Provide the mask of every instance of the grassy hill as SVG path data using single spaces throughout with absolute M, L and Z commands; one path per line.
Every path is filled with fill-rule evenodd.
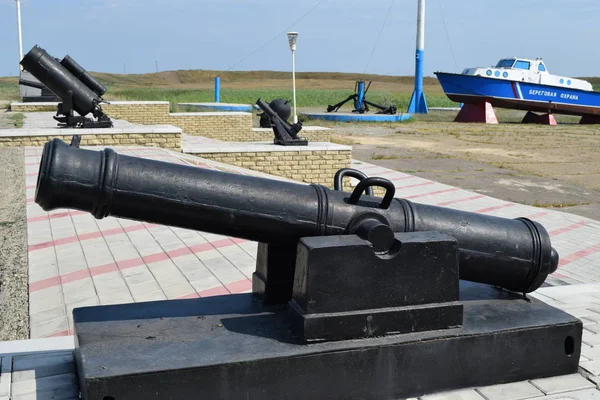
M 206 70 L 178 70 L 144 74 L 117 74 L 98 72 L 90 72 L 100 82 L 107 87 L 106 100 L 159 100 L 170 101 L 173 105 L 183 102 L 209 102 L 214 100 L 214 77 L 221 76 L 221 102 L 253 104 L 259 97 L 269 100 L 277 97 L 292 99 L 291 73 L 280 71 L 236 71 L 230 72 Z M 299 107 L 321 107 L 339 102 L 353 93 L 356 80 L 373 81 L 367 97 L 370 101 L 384 105 L 395 103 L 400 110 L 407 108 L 413 88 L 414 76 L 394 76 L 351 73 L 319 72 L 300 72 L 296 74 L 297 84 L 297 101 Z M 448 107 L 457 105 L 447 99 L 435 77 L 426 77 L 424 81 L 426 95 L 430 107 Z M 0 78 L 0 100 L 18 100 L 18 78 L 14 77 Z M 593 83 L 596 88 L 600 88 L 600 78 L 583 78 Z
M 291 73 L 279 71 L 239 71 L 229 72 L 205 70 L 179 70 L 145 74 L 116 74 L 97 72 L 90 72 L 96 79 L 107 87 L 106 100 L 168 100 L 174 105 L 181 102 L 208 102 L 214 100 L 214 77 L 221 76 L 221 102 L 253 104 L 258 98 L 271 99 L 279 97 L 292 99 L 291 80 Z M 353 93 L 356 80 L 373 81 L 368 96 L 369 100 L 384 105 L 394 103 L 401 109 L 407 106 L 412 92 L 414 77 L 321 72 L 301 72 L 296 74 L 297 84 L 297 99 L 299 107 L 321 107 L 339 102 Z M 427 77 L 424 83 L 432 106 L 449 106 L 454 105 L 443 94 L 436 78 Z M 17 78 L 0 78 L 0 99 L 18 100 Z
M 229 86 L 236 89 L 247 88 L 273 88 L 273 84 L 279 87 L 290 85 L 291 72 L 273 71 L 236 71 L 230 72 L 207 70 L 179 70 L 145 74 L 115 74 L 92 72 L 90 73 L 106 86 L 125 87 L 129 86 L 144 87 L 174 87 L 183 86 L 204 87 L 208 88 L 213 86 L 214 78 L 218 75 L 221 79 L 222 86 Z M 304 81 L 309 82 L 323 89 L 338 89 L 346 86 L 346 82 L 353 82 L 357 80 L 371 81 L 375 83 L 390 84 L 397 86 L 413 85 L 414 78 L 409 76 L 393 76 L 351 73 L 313 72 L 298 72 L 296 76 L 297 82 Z M 430 77 L 425 79 L 425 84 L 439 86 L 436 78 Z

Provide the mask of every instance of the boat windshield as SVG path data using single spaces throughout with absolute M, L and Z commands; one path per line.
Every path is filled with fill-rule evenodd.
M 515 59 L 502 59 L 504 60 L 500 60 L 496 66 L 496 68 L 512 68 L 513 64 L 515 63 Z
M 514 68 L 528 70 L 530 69 L 531 63 L 527 61 L 519 60 L 518 60 L 515 65 Z

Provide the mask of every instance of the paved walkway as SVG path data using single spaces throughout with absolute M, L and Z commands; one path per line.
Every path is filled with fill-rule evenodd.
M 114 218 L 97 220 L 87 213 L 67 210 L 43 211 L 33 200 L 41 152 L 41 148 L 26 148 L 26 173 L 30 290 L 31 338 L 72 335 L 71 309 L 80 306 L 208 296 L 221 294 L 246 292 L 250 290 L 250 278 L 255 266 L 256 243 L 223 236 Z M 599 399 L 600 391 L 596 390 L 600 372 L 600 282 L 600 268 L 596 268 L 600 257 L 600 223 L 595 221 L 549 209 L 543 209 L 511 203 L 370 164 L 356 161 L 353 166 L 372 176 L 386 177 L 396 184 L 396 195 L 417 202 L 511 218 L 522 216 L 537 220 L 547 228 L 561 257 L 560 269 L 534 295 L 584 320 L 583 352 L 580 374 L 483 388 L 475 388 L 455 393 L 429 396 L 424 399 L 521 399 L 545 396 L 552 399 L 567 398 L 556 393 L 567 393 L 570 399 Z M 71 353 L 9 355 L 10 343 L 0 344 L 0 356 L 4 352 L 0 382 L 0 400 L 7 399 L 12 390 L 13 399 L 30 398 L 49 398 L 50 394 L 59 392 L 70 396 L 76 386 L 73 376 Z M 124 154 L 257 176 L 266 175 L 161 149 L 130 147 L 119 147 L 118 151 Z

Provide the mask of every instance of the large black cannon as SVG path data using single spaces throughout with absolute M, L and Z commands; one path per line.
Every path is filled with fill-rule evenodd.
M 510 382 L 576 372 L 581 348 L 582 321 L 522 294 L 537 290 L 558 265 L 558 256 L 543 225 L 525 218 L 508 219 L 420 204 L 396 198 L 391 181 L 343 168 L 335 177 L 334 191 L 326 187 L 252 177 L 122 155 L 109 148 L 100 151 L 77 148 L 55 138 L 44 146 L 34 201 L 45 210 L 68 208 L 89 212 L 97 218 L 114 216 L 260 241 L 251 294 L 74 309 L 73 316 L 77 347 L 77 367 L 84 399 L 129 398 L 195 398 L 200 391 L 207 398 L 279 399 L 334 398 L 389 399 L 412 397 L 440 390 Z M 360 180 L 353 193 L 338 190 L 349 175 Z M 372 196 L 374 185 L 386 188 L 384 198 Z
M 61 61 L 52 57 L 42 48 L 36 45 L 21 60 L 22 67 L 46 86 L 62 100 L 58 107 L 55 119 L 60 123 L 70 127 L 96 128 L 113 127 L 112 121 L 102 110 L 100 103 L 104 101 L 101 96 L 106 92 L 106 88 L 97 81 L 68 55 Z M 98 120 L 95 121 L 84 116 L 91 114 Z M 77 112 L 79 116 L 74 116 L 73 111 Z
M 458 239 L 461 278 L 503 287 L 509 290 L 527 293 L 536 290 L 558 266 L 558 255 L 551 245 L 549 235 L 541 224 L 524 218 L 508 219 L 420 204 L 394 198 L 394 186 L 390 181 L 375 177 L 362 179 L 352 194 L 327 188 L 321 185 L 306 185 L 245 176 L 121 155 L 108 148 L 100 152 L 72 147 L 57 138 L 44 146 L 35 200 L 44 210 L 70 208 L 92 213 L 97 218 L 113 216 L 226 235 L 277 245 L 296 244 L 302 237 L 356 234 L 367 236 L 379 254 L 392 254 L 395 250 L 394 232 L 434 231 L 446 233 Z M 384 198 L 360 195 L 371 186 L 383 186 L 387 192 Z

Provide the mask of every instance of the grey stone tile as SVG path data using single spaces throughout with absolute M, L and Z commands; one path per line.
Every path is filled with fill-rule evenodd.
M 600 319 L 600 315 L 596 312 L 589 308 L 579 308 L 577 309 L 572 309 L 568 311 L 568 313 L 578 318 L 580 318 L 584 317 L 591 320 L 595 320 Z
M 136 298 L 136 296 L 140 296 L 144 294 L 162 290 L 157 282 L 153 280 L 153 281 L 138 284 L 134 285 L 130 285 L 129 288 L 133 297 Z
M 94 282 L 91 277 L 86 277 L 86 278 L 76 281 L 66 283 L 62 285 L 63 291 L 63 295 L 65 303 L 74 303 L 79 301 L 86 300 L 95 296 L 96 292 Z
M 116 290 L 118 291 L 107 291 L 99 294 L 100 305 L 122 304 L 135 302 L 129 291 L 122 291 Z
M 582 368 L 593 376 L 597 376 L 600 375 L 600 360 L 590 360 L 592 361 L 588 361 L 580 362 L 580 368 Z
M 168 299 L 176 299 L 176 298 L 192 294 L 196 292 L 192 286 L 186 282 L 184 283 L 165 287 L 161 285 L 163 291 Z
M 550 395 L 540 398 L 540 400 L 600 400 L 600 391 L 596 389 L 586 389 L 584 390 L 576 391 L 560 394 Z
M 90 293 L 90 297 L 86 299 L 66 304 L 67 314 L 67 318 L 72 318 L 72 313 L 74 308 L 79 308 L 84 307 L 95 306 L 100 304 L 99 301 L 98 296 L 96 296 L 95 291 L 94 293 Z
M 50 265 L 46 268 L 37 268 L 30 263 L 29 276 L 29 283 L 40 281 L 45 279 L 57 277 L 59 273 L 58 269 L 55 264 Z
M 60 285 L 50 287 L 30 293 L 30 301 L 39 301 L 43 302 L 50 298 L 57 296 L 62 297 L 62 286 Z
M 53 308 L 59 306 L 64 306 L 64 302 L 63 297 L 61 291 L 57 295 L 41 299 L 30 295 L 29 313 L 32 314 L 39 313 Z M 60 286 L 57 287 L 60 289 Z
M 38 338 L 47 337 L 53 334 L 64 331 L 68 330 L 68 324 L 66 316 L 36 325 L 32 325 L 30 329 L 31 333 L 31 338 Z
M 591 346 L 600 346 L 600 335 L 598 335 L 584 329 L 583 334 L 582 341 L 587 344 Z
M 600 346 L 595 346 L 597 347 L 582 347 L 582 355 L 589 359 L 590 360 L 600 360 Z
M 513 383 L 503 384 L 477 388 L 477 391 L 481 394 L 488 400 L 515 400 L 526 399 L 534 397 L 542 396 L 545 394 L 529 382 L 517 382 Z
M 137 302 L 145 302 L 152 301 L 165 300 L 167 299 L 163 291 L 161 290 L 157 290 L 157 291 L 141 293 L 142 294 L 134 294 L 134 300 Z
M 128 286 L 138 285 L 151 282 L 155 282 L 155 278 L 150 271 L 147 266 L 143 265 L 144 266 L 140 266 L 128 269 L 122 271 L 122 274 Z
M 531 383 L 548 395 L 591 388 L 596 387 L 593 383 L 586 379 L 581 374 L 571 374 L 571 375 L 551 377 L 548 378 L 532 380 Z
M 589 331 L 595 334 L 600 334 L 600 324 L 591 324 L 593 325 L 588 324 L 584 324 L 584 329 Z
M 587 315 L 586 314 L 586 318 L 600 322 L 600 307 L 593 306 L 588 308 L 592 313 Z
M 122 277 L 120 271 L 115 271 L 100 275 L 93 276 L 94 285 L 99 296 L 100 296 L 104 293 L 109 292 L 121 291 L 124 293 L 129 293 L 129 290 L 124 279 Z
M 247 278 L 234 266 L 228 260 L 221 256 L 222 257 L 205 260 L 203 261 L 207 268 L 222 282 L 226 284 L 238 281 Z
M 66 314 L 65 306 L 62 303 L 61 305 L 42 311 L 38 313 L 34 313 L 30 315 L 30 325 L 37 325 L 65 316 Z

